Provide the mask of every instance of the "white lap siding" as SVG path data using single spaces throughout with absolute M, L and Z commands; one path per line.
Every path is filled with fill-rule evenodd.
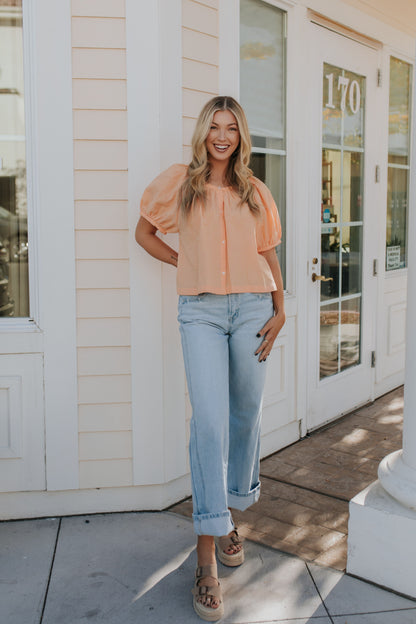
M 219 76 L 219 55 L 218 0 L 203 1 L 183 0 L 182 7 L 182 71 L 183 141 L 183 154 L 184 162 L 188 162 L 191 157 L 191 139 L 196 119 L 203 105 L 212 97 L 218 94 Z
M 127 188 L 127 133 L 125 9 L 124 0 L 72 0 L 72 38 L 75 206 L 77 279 L 77 326 L 80 488 L 128 486 L 132 482 L 130 331 Z

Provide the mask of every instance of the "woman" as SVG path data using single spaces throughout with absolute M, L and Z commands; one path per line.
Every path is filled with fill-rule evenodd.
M 178 267 L 179 320 L 187 380 L 192 407 L 190 446 L 194 528 L 198 538 L 197 545 L 198 565 L 194 590 L 194 608 L 200 617 L 209 621 L 219 620 L 224 612 L 215 559 L 215 545 L 219 561 L 228 566 L 240 565 L 244 559 L 244 550 L 228 508 L 243 510 L 257 501 L 260 493 L 259 463 L 260 416 L 266 369 L 265 362 L 285 321 L 282 277 L 275 249 L 281 238 L 281 228 L 277 210 L 270 191 L 249 169 L 251 143 L 247 122 L 241 106 L 231 97 L 218 96 L 210 100 L 203 108 L 197 121 L 192 141 L 193 158 L 190 165 L 174 165 L 157 177 L 144 192 L 136 235 L 137 242 L 155 258 Z M 179 232 L 179 255 L 156 235 L 157 228 L 163 233 Z

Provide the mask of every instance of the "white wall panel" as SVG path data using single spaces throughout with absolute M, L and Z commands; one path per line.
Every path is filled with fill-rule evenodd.
M 388 316 L 387 348 L 387 355 L 392 355 L 400 351 L 404 352 L 406 335 L 406 301 L 402 301 L 402 302 L 390 305 L 387 312 Z
M 288 318 L 282 331 L 275 343 L 268 364 L 263 405 L 262 436 L 262 444 L 270 451 L 267 442 L 267 438 L 279 431 L 291 423 L 295 423 L 295 436 L 291 442 L 300 437 L 297 425 L 297 413 L 295 407 L 295 391 L 296 385 L 295 380 L 296 322 L 296 318 Z M 286 436 L 282 436 L 282 443 L 274 448 L 275 450 L 289 443 Z
M 7 492 L 29 490 L 44 490 L 46 486 L 45 473 L 44 413 L 43 394 L 43 354 L 0 355 L 0 491 Z

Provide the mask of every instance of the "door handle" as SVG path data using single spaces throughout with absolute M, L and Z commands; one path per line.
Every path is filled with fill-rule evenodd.
M 326 277 L 322 275 L 317 275 L 316 273 L 312 273 L 312 280 L 313 282 L 318 281 L 328 282 L 329 281 L 333 281 L 333 278 L 331 277 Z

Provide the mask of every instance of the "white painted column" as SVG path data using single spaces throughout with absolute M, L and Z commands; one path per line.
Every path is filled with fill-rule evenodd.
M 347 572 L 416 598 L 416 588 L 414 576 L 414 563 L 416 559 L 416 542 L 414 538 L 416 531 L 416 249 L 414 243 L 416 239 L 416 63 L 414 64 L 413 88 L 414 86 L 412 123 L 410 184 L 409 193 L 407 315 L 406 340 L 406 362 L 405 379 L 403 449 L 390 454 L 381 461 L 378 472 L 379 479 L 351 500 L 350 507 Z

